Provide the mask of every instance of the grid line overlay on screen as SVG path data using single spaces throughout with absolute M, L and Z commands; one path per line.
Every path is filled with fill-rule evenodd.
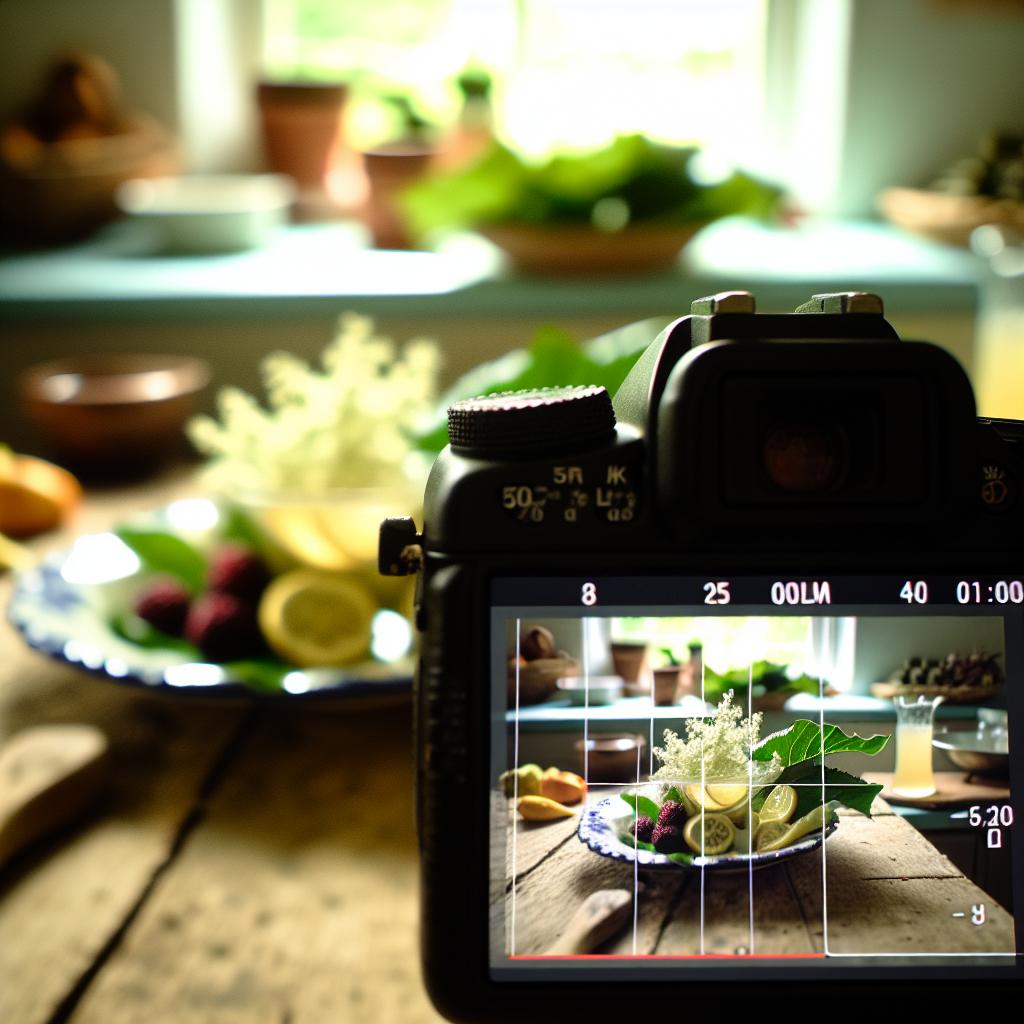
M 695 866 L 699 868 L 699 957 L 718 958 L 724 957 L 741 959 L 746 957 L 779 958 L 816 955 L 825 959 L 913 959 L 943 958 L 948 959 L 979 958 L 1014 958 L 1021 955 L 1014 951 L 988 951 L 961 949 L 946 952 L 934 951 L 901 951 L 897 949 L 866 951 L 852 951 L 832 950 L 832 941 L 838 941 L 842 946 L 849 938 L 842 926 L 848 924 L 839 911 L 836 919 L 839 937 L 830 934 L 829 909 L 829 882 L 828 869 L 829 853 L 827 839 L 831 836 L 830 821 L 838 819 L 838 806 L 828 807 L 828 799 L 830 787 L 850 788 L 857 787 L 873 788 L 877 783 L 860 780 L 841 781 L 826 763 L 826 697 L 836 695 L 827 680 L 834 679 L 833 674 L 837 661 L 843 654 L 843 645 L 850 642 L 845 632 L 846 625 L 829 615 L 822 615 L 816 627 L 821 629 L 814 634 L 813 649 L 807 651 L 812 663 L 807 666 L 807 673 L 814 679 L 816 694 L 810 689 L 817 703 L 816 716 L 811 707 L 804 705 L 798 712 L 795 705 L 790 715 L 803 719 L 806 725 L 816 724 L 818 728 L 817 746 L 819 761 L 817 774 L 813 769 L 809 774 L 811 781 L 784 783 L 799 792 L 801 801 L 807 799 L 807 790 L 817 790 L 820 798 L 818 808 L 820 815 L 820 852 L 814 855 L 820 859 L 819 868 L 821 873 L 820 888 L 809 875 L 804 880 L 809 889 L 807 894 L 811 896 L 816 889 L 820 892 L 820 920 L 821 934 L 820 945 L 815 941 L 814 946 L 821 951 L 814 954 L 778 953 L 761 952 L 758 948 L 757 923 L 757 909 L 766 905 L 771 908 L 774 902 L 762 891 L 760 900 L 756 905 L 754 879 L 755 861 L 752 850 L 747 858 L 746 873 L 746 885 L 748 902 L 746 928 L 748 939 L 746 948 L 742 948 L 742 915 L 736 919 L 729 915 L 727 920 L 734 920 L 738 926 L 735 940 L 729 944 L 735 947 L 733 952 L 723 952 L 714 948 L 716 944 L 721 945 L 721 934 L 715 931 L 714 910 L 717 893 L 718 878 L 714 872 L 707 874 L 710 869 L 705 851 L 706 835 L 704 820 L 706 814 L 711 814 L 715 809 L 714 802 L 709 809 L 702 800 L 700 808 L 701 841 L 700 858 Z M 597 705 L 592 705 L 590 690 L 592 668 L 599 673 L 607 671 L 602 660 L 601 638 L 598 634 L 598 619 L 584 616 L 579 618 L 580 626 L 580 673 L 583 678 L 582 750 L 583 772 L 587 792 L 600 790 L 606 787 L 608 792 L 624 792 L 628 796 L 630 786 L 634 784 L 639 788 L 642 784 L 642 771 L 645 764 L 648 769 L 648 782 L 654 782 L 655 766 L 654 740 L 655 732 L 655 721 L 664 717 L 656 714 L 655 703 L 666 703 L 661 698 L 655 699 L 654 682 L 652 677 L 649 698 L 650 715 L 645 716 L 641 707 L 639 716 L 629 718 L 632 722 L 638 720 L 641 743 L 637 745 L 635 761 L 635 778 L 629 779 L 633 772 L 624 765 L 623 781 L 591 781 L 589 756 L 591 744 L 590 718 L 592 709 L 605 701 L 596 696 Z M 755 767 L 753 759 L 750 755 L 758 741 L 754 729 L 754 675 L 755 665 L 762 659 L 757 656 L 762 653 L 762 648 L 747 646 L 743 658 L 747 663 L 746 683 L 747 687 L 746 701 L 748 757 L 746 767 L 746 784 L 747 792 L 746 825 L 748 830 L 752 830 L 755 811 L 752 797 L 755 787 L 753 780 Z M 693 954 L 681 953 L 656 953 L 652 949 L 650 954 L 639 952 L 640 938 L 639 934 L 641 889 L 639 871 L 641 867 L 636 829 L 633 829 L 632 887 L 633 906 L 632 915 L 631 957 L 656 960 L 693 958 Z M 516 841 L 517 828 L 514 816 L 511 841 L 512 863 L 511 875 L 512 879 L 510 906 L 511 915 L 510 936 L 510 957 L 518 959 L 540 959 L 546 955 L 528 956 L 516 956 L 517 933 L 516 924 L 516 891 L 518 884 L 518 865 Z M 520 727 L 521 704 L 520 691 L 520 671 L 523 662 L 517 655 L 515 662 L 515 689 L 514 768 L 519 768 L 521 746 Z M 709 660 L 703 657 L 694 663 L 700 666 L 700 695 L 705 711 L 689 712 L 682 716 L 688 718 L 694 714 L 705 719 L 716 716 L 717 708 L 709 706 L 707 686 L 709 681 L 706 675 Z M 713 768 L 709 784 L 708 767 L 704 749 L 704 734 L 701 732 L 700 749 L 700 788 L 706 795 L 708 785 L 715 786 L 715 779 L 728 780 L 729 776 L 715 773 L 717 769 Z M 645 759 L 642 749 L 642 724 L 644 717 L 648 718 L 650 745 L 648 755 Z M 665 786 L 680 785 L 691 785 L 694 780 L 692 775 L 689 779 L 658 778 L 656 782 Z M 587 954 L 579 959 L 606 959 L 610 960 L 629 959 L 625 954 Z M 517 617 L 515 621 L 516 654 L 520 649 L 523 623 L 531 620 Z M 519 781 L 518 772 L 514 772 L 512 785 L 514 806 L 518 804 L 519 794 Z M 842 868 L 845 862 L 840 855 L 835 862 L 834 872 L 839 871 L 840 884 L 844 875 Z M 601 734 L 601 715 L 599 707 L 595 715 L 595 737 Z M 774 948 L 770 929 L 761 935 L 768 948 Z M 819 923 L 816 914 L 806 916 L 805 921 L 808 928 Z M 661 929 L 654 944 L 655 948 L 659 945 L 665 922 L 662 922 Z M 770 788 L 774 785 L 763 781 L 757 785 L 759 789 Z M 841 726 L 829 725 L 830 734 Z M 869 821 L 875 807 L 866 811 Z M 624 877 L 619 887 L 625 891 L 626 885 Z M 528 741 L 531 726 L 525 725 Z M 712 689 L 712 701 L 716 700 L 715 694 L 720 692 Z M 863 881 L 877 881 L 882 879 L 864 878 Z M 813 728 L 810 732 L 809 742 L 813 741 Z M 718 681 L 713 671 L 710 679 Z M 639 814 L 639 807 L 634 807 L 634 814 Z M 841 883 L 838 898 L 843 895 Z M 842 900 L 836 904 L 842 910 Z M 623 934 L 622 939 L 624 946 L 627 940 Z M 838 745 L 839 752 L 843 752 L 843 746 Z M 838 854 L 833 849 L 833 859 Z M 677 693 L 687 692 L 678 688 Z M 768 737 L 760 737 L 760 743 Z M 813 724 L 814 716 L 819 720 Z M 782 870 L 789 871 L 788 865 Z M 953 914 L 954 918 L 963 915 Z M 884 931 L 875 937 L 880 938 Z M 801 646 L 795 642 L 792 646 Z M 892 738 L 895 745 L 895 733 Z M 809 834 L 814 837 L 814 830 Z M 815 780 L 814 774 L 820 776 Z M 885 941 L 884 946 L 891 945 Z M 735 663 L 738 659 L 731 659 Z M 525 903 L 522 909 L 526 910 Z M 855 830 L 853 836 L 858 834 Z
M 518 807 L 519 734 L 520 726 L 520 660 L 517 655 L 515 662 L 515 714 L 513 772 L 513 808 Z M 511 912 L 509 947 L 511 956 L 515 955 L 516 941 L 517 843 L 518 828 L 513 815 L 512 840 L 512 851 L 511 855 L 512 865 Z M 521 619 L 517 616 L 515 626 L 515 650 L 518 656 L 521 642 Z

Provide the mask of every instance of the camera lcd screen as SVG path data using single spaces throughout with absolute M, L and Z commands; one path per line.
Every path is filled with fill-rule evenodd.
M 1012 835 L 1023 781 L 1008 753 L 1020 721 L 1019 675 L 1024 658 L 1024 587 L 1019 579 L 979 577 L 698 578 L 662 576 L 498 578 L 491 581 L 491 715 L 490 968 L 495 981 L 667 979 L 796 977 L 1011 977 L 1020 972 L 1021 852 Z

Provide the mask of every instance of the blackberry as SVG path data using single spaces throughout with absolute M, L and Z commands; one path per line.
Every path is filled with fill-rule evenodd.
M 209 592 L 197 599 L 190 609 L 185 625 L 185 638 L 199 649 L 205 657 L 214 662 L 224 662 L 252 656 L 261 652 L 263 644 L 254 609 L 247 603 L 227 593 Z
M 682 852 L 687 848 L 680 828 L 670 825 L 656 825 L 653 831 L 652 841 L 657 851 L 664 854 Z
M 657 825 L 669 826 L 673 826 L 681 829 L 687 819 L 686 811 L 682 804 L 673 800 L 667 800 L 661 807 L 657 821 Z
M 228 594 L 255 605 L 270 582 L 270 574 L 266 565 L 262 558 L 250 549 L 238 544 L 223 547 L 214 554 L 210 565 L 207 582 L 211 590 Z
M 651 843 L 653 833 L 656 826 L 653 820 L 649 817 L 645 815 L 639 815 L 630 827 L 630 834 L 635 836 L 637 840 L 647 843 Z
M 141 591 L 135 601 L 134 610 L 137 615 L 155 629 L 171 636 L 180 637 L 184 629 L 190 606 L 191 599 L 189 593 L 182 584 L 172 579 L 159 579 L 152 582 Z

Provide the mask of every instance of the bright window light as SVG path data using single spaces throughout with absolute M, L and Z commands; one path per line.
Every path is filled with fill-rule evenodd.
M 409 96 L 426 115 L 442 124 L 453 121 L 459 105 L 453 79 L 467 67 L 482 68 L 492 74 L 496 132 L 522 153 L 540 155 L 556 150 L 602 146 L 616 135 L 639 132 L 668 143 L 697 142 L 735 163 L 757 150 L 763 118 L 766 0 L 509 0 L 376 0 L 368 4 L 330 0 L 266 0 L 264 65 L 269 75 L 360 79 Z

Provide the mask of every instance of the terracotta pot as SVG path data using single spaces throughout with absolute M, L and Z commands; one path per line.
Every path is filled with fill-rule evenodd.
M 407 232 L 397 204 L 397 198 L 401 192 L 424 175 L 435 159 L 436 149 L 432 145 L 416 142 L 397 142 L 363 153 L 364 166 L 369 185 L 369 194 L 364 210 L 365 219 L 371 231 L 375 245 L 379 248 L 400 249 L 411 248 L 413 244 Z
M 654 669 L 654 701 L 656 705 L 672 705 L 676 703 L 680 684 L 681 670 L 679 665 Z
M 343 84 L 276 82 L 260 82 L 257 93 L 265 156 L 270 169 L 292 177 L 302 191 L 323 194 L 329 171 L 342 159 L 345 150 L 342 123 L 342 117 L 349 93 L 348 87 Z

